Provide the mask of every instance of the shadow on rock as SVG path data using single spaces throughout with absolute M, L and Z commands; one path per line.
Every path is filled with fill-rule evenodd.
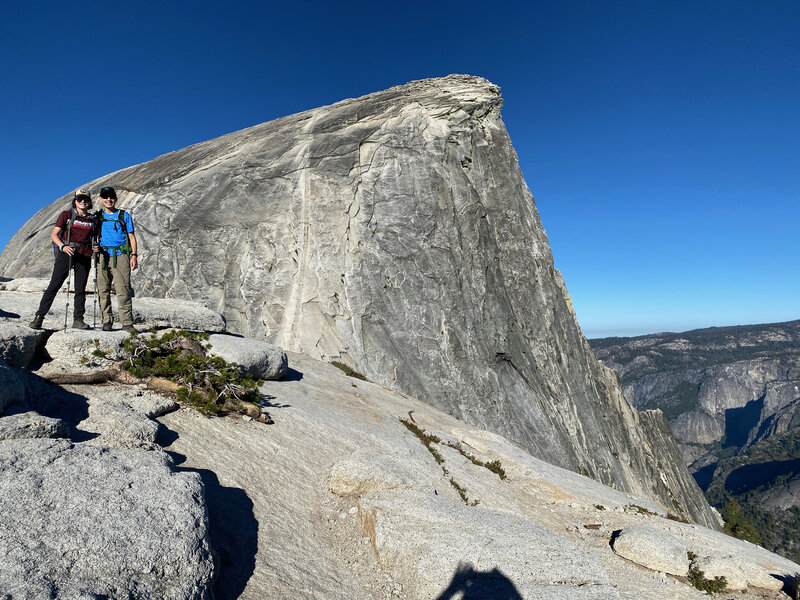
M 8 312 L 2 309 L 0 309 L 0 318 L 21 318 L 21 315 L 16 313 L 10 312 Z
M 303 378 L 303 373 L 289 367 L 283 377 L 281 377 L 280 381 L 285 382 L 290 382 L 301 381 Z
M 243 489 L 223 486 L 214 472 L 206 469 L 199 469 L 177 466 L 186 463 L 186 457 L 179 453 L 166 450 L 176 465 L 176 471 L 198 473 L 204 485 L 209 525 L 209 543 L 217 558 L 217 576 L 213 588 L 215 600 L 233 600 L 242 594 L 255 569 L 255 559 L 258 548 L 258 533 L 259 525 L 253 510 L 253 503 Z M 162 447 L 167 447 L 179 438 L 177 433 L 160 424 L 156 440 Z
M 449 600 L 458 598 L 460 600 L 522 600 L 522 596 L 509 578 L 496 568 L 491 571 L 485 572 L 476 571 L 470 564 L 460 564 L 457 569 L 449 586 L 435 600 Z
M 75 442 L 81 442 L 98 437 L 99 434 L 85 431 L 78 428 L 79 424 L 89 416 L 89 400 L 84 396 L 73 393 L 57 385 L 50 384 L 40 377 L 22 370 L 18 370 L 24 378 L 27 390 L 23 401 L 15 403 L 7 408 L 3 415 L 7 416 L 32 410 L 43 416 L 60 419 L 68 425 L 70 439 Z
M 770 484 L 780 476 L 790 478 L 800 473 L 800 459 L 782 461 L 771 461 L 755 464 L 751 464 L 736 468 L 729 474 L 724 483 L 725 490 L 734 494 L 741 494 L 761 486 Z

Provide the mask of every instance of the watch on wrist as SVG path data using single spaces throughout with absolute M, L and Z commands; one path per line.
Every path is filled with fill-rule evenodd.
M 131 256 L 137 256 L 138 258 L 138 254 L 136 253 L 131 253 Z

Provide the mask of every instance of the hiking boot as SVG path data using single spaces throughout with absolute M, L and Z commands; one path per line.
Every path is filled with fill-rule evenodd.
M 85 322 L 82 317 L 78 317 L 80 318 L 75 318 L 72 324 L 72 328 L 75 329 L 80 329 L 85 330 L 91 328 Z
M 103 331 L 111 331 L 112 329 L 112 323 L 110 322 L 106 323 L 103 323 L 102 328 Z
M 122 328 L 123 331 L 130 333 L 138 333 L 138 331 L 132 326 L 134 325 L 124 325 Z
M 44 316 L 42 315 L 35 315 L 33 320 L 29 323 L 29 327 L 35 329 L 41 329 L 42 327 Z

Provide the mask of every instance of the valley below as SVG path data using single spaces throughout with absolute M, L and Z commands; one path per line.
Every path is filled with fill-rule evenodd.
M 665 333 L 629 338 L 608 338 L 589 340 L 596 356 L 619 374 L 625 398 L 639 410 L 660 409 L 667 418 L 683 452 L 685 463 L 712 505 L 722 512 L 731 532 L 794 559 L 800 550 L 800 385 L 800 320 L 784 323 L 703 329 L 680 333 Z

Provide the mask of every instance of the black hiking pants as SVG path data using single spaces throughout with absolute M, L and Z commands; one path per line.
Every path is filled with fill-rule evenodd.
M 53 271 L 50 282 L 43 295 L 36 315 L 44 317 L 51 307 L 56 295 L 68 276 L 69 264 L 69 255 L 60 251 L 56 256 Z M 91 266 L 91 258 L 77 253 L 72 258 L 72 268 L 74 272 L 74 319 L 83 318 L 85 311 L 85 289 Z

